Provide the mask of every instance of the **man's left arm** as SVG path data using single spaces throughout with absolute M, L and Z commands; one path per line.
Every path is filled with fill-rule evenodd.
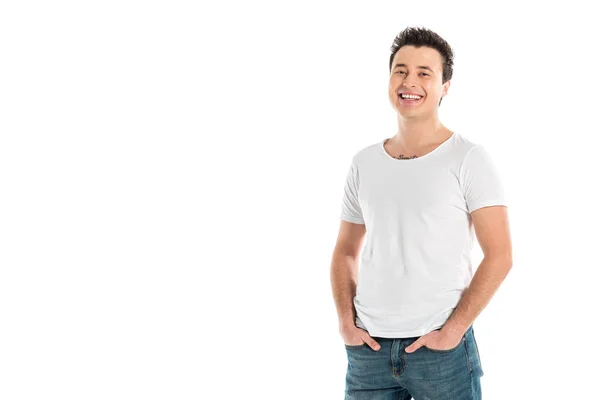
M 485 308 L 512 267 L 512 247 L 507 210 L 506 206 L 490 206 L 477 209 L 471 213 L 473 224 L 477 239 L 482 250 L 484 257 L 472 279 L 470 285 L 464 292 L 460 301 L 450 317 L 441 329 L 441 333 L 455 339 L 456 343 L 460 339 L 479 314 Z

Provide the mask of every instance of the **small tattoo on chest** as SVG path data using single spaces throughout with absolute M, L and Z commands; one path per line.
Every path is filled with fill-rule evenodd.
M 406 157 L 402 154 L 401 154 L 395 158 L 400 159 L 410 159 L 417 158 L 417 155 L 414 155 L 410 157 Z

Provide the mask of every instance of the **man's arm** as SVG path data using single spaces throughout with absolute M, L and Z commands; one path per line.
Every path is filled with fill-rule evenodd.
M 358 260 L 366 230 L 365 225 L 341 220 L 337 241 L 332 256 L 330 275 L 333 295 L 337 311 L 339 323 L 340 331 L 344 330 L 345 327 L 355 327 L 355 310 L 353 304 L 353 299 L 356 293 L 356 288 L 358 280 Z
M 463 296 L 454 311 L 441 330 L 445 334 L 460 338 L 466 331 L 480 313 L 486 306 L 512 267 L 512 249 L 509 225 L 506 206 L 489 206 L 477 209 L 471 213 L 474 229 L 484 257 Z

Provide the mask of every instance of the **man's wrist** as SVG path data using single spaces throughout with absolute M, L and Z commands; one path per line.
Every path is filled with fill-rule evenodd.
M 353 317 L 349 317 L 351 318 L 347 318 L 341 319 L 339 321 L 339 327 L 340 331 L 347 330 L 345 329 L 356 327 L 355 322 Z
M 462 337 L 465 333 L 467 331 L 468 327 L 464 327 L 456 324 L 454 323 L 447 323 L 442 327 L 441 332 L 446 335 L 456 337 Z

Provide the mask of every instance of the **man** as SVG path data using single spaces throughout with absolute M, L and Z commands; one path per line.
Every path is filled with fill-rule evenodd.
M 485 148 L 446 128 L 438 119 L 438 108 L 449 89 L 453 65 L 453 53 L 447 42 L 434 32 L 424 28 L 407 28 L 395 38 L 390 58 L 389 99 L 398 116 L 398 133 L 364 148 L 353 156 L 345 183 L 339 232 L 331 264 L 332 288 L 348 362 L 346 377 L 346 399 L 458 400 L 481 399 L 480 378 L 483 374 L 472 323 L 489 301 L 512 267 L 512 253 L 508 219 L 502 184 L 498 172 Z M 474 231 L 485 257 L 474 273 L 470 258 Z

